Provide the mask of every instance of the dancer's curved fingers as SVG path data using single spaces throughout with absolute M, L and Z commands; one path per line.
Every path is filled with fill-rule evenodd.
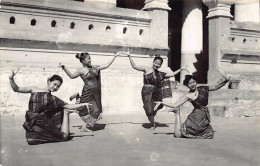
M 19 71 L 20 69 L 20 67 L 17 67 L 17 71 L 13 73 L 16 75 Z
M 20 67 L 16 68 L 12 68 L 10 73 L 9 76 L 11 78 L 12 78 L 17 74 L 20 69 Z
M 217 70 L 225 80 L 230 80 L 230 76 L 229 76 L 218 70 Z
M 183 69 L 186 71 L 189 73 L 191 72 L 187 69 Z

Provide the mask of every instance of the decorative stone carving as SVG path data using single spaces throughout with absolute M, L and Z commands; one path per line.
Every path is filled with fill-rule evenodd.
M 209 10 L 207 11 L 209 12 L 207 18 L 215 17 L 220 16 L 224 17 L 228 17 L 232 18 L 233 17 L 230 13 L 230 8 L 233 3 L 234 5 L 235 0 L 203 0 L 203 2 L 207 7 L 208 5 Z
M 231 5 L 235 3 L 235 0 L 203 0 L 203 2 L 206 6 L 211 7 L 213 7 L 219 4 L 227 5 Z
M 168 6 L 168 0 L 146 0 L 145 3 L 145 5 L 143 9 L 141 10 L 152 10 L 156 9 L 161 10 L 165 10 L 167 11 L 172 9 Z

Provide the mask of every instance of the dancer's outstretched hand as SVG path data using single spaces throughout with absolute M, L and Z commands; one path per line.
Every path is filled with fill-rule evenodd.
M 188 69 L 187 70 L 188 65 L 187 65 L 183 68 L 180 69 L 183 70 L 184 70 L 188 72 L 189 73 L 190 73 Z
M 121 52 L 117 52 L 113 55 L 116 57 L 121 54 Z
M 88 103 L 82 103 L 83 106 L 88 106 L 86 107 L 90 106 L 94 106 L 92 104 Z
M 123 54 L 128 55 L 126 56 L 131 56 L 129 49 L 129 47 L 127 51 L 120 52 Z
M 66 66 L 61 63 L 60 62 L 58 67 L 61 67 L 62 69 L 66 68 L 64 67 Z
M 100 120 L 104 117 L 103 116 L 101 112 L 99 116 L 98 115 L 98 120 Z
M 225 81 L 229 81 L 230 80 L 230 76 L 228 76 L 228 75 L 223 73 L 219 71 L 217 71 L 221 74 L 222 78 L 221 80 L 222 82 Z M 224 80 L 223 81 L 223 79 L 224 79 Z
M 174 112 L 174 109 L 171 109 L 167 111 L 169 112 L 167 113 Z
M 121 54 L 128 56 L 129 56 L 131 55 L 127 52 L 121 52 Z
M 20 67 L 12 69 L 10 75 L 9 73 L 9 78 L 13 78 L 18 72 L 20 69 Z
M 80 98 L 78 98 L 75 103 L 75 104 L 79 104 L 80 102 Z
M 230 75 L 229 77 L 227 74 L 222 74 L 222 77 L 227 81 L 231 80 L 230 79 Z
M 179 109 L 173 108 L 175 109 L 171 109 L 167 112 L 170 113 L 171 112 L 175 113 L 180 109 L 178 108 Z
M 165 104 L 161 101 L 156 101 L 153 103 L 158 104 Z

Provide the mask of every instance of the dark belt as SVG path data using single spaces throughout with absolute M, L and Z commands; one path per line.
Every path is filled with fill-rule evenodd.
M 208 106 L 202 106 L 200 107 L 196 107 L 196 109 L 204 109 L 204 110 L 208 108 Z

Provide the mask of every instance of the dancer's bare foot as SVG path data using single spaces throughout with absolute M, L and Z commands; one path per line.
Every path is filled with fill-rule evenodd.
M 178 113 L 179 112 L 179 108 L 176 109 L 175 107 L 174 109 L 170 109 L 168 112 Z
M 156 112 L 164 107 L 163 103 L 161 102 L 155 102 L 155 104 L 156 104 L 154 108 L 154 112 Z
M 155 130 L 156 126 L 156 122 L 154 122 L 153 126 L 153 130 Z
M 153 124 L 151 122 L 151 126 L 147 129 L 151 130 L 155 130 L 156 126 L 156 125 L 155 121 Z
M 92 132 L 92 130 L 86 128 L 82 128 L 81 127 L 80 132 Z
M 89 129 L 84 125 L 83 124 L 80 130 L 82 132 L 91 132 L 93 131 Z

